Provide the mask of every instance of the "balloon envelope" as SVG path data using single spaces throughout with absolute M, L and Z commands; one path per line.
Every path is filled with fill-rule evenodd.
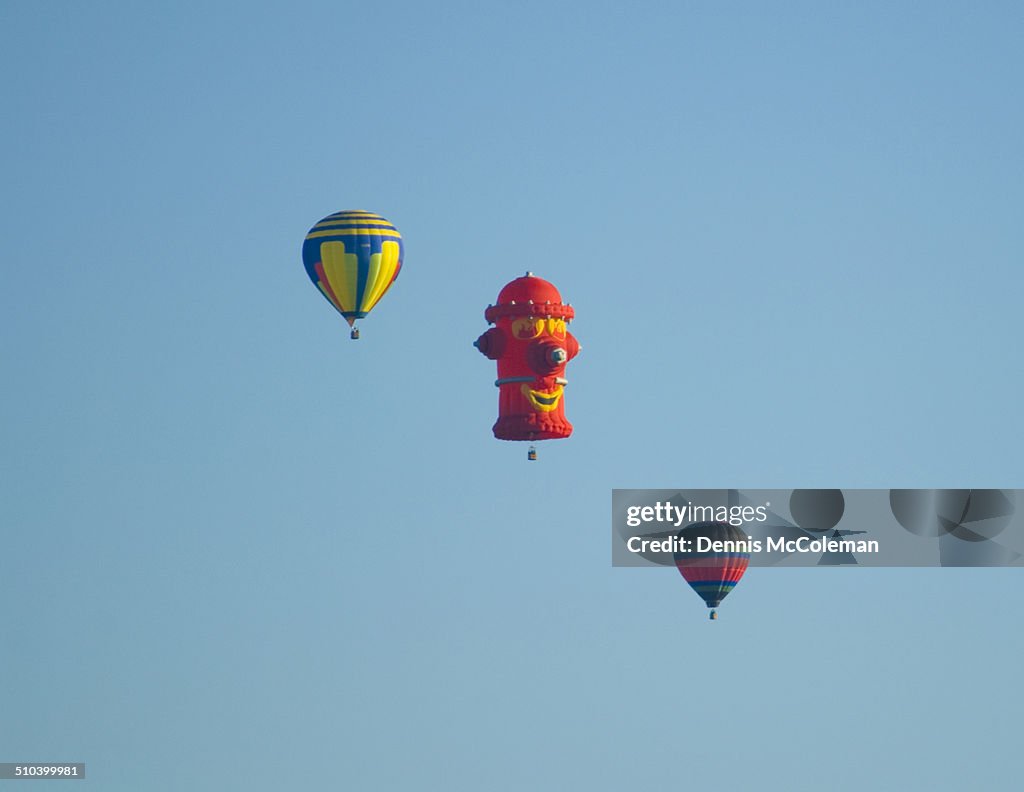
M 366 316 L 389 289 L 401 270 L 404 253 L 402 238 L 395 226 L 379 215 L 365 211 L 343 211 L 328 216 L 312 227 L 304 240 L 302 252 L 305 268 L 310 278 L 324 296 L 351 325 L 358 319 Z
M 678 552 L 673 556 L 678 570 L 694 590 L 707 604 L 709 608 L 716 608 L 742 577 L 748 565 L 751 554 L 740 549 L 723 549 L 731 545 L 718 545 L 718 549 L 714 549 L 714 543 L 730 542 L 733 548 L 742 548 L 748 540 L 747 535 L 737 527 L 722 522 L 705 522 L 691 525 L 680 531 L 679 538 L 688 541 L 689 552 Z M 705 545 L 708 549 L 702 550 Z

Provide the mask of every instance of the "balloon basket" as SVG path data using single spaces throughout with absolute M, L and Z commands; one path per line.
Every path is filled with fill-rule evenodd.
M 718 616 L 717 611 L 714 610 L 713 609 L 709 615 L 709 619 L 712 620 L 717 620 Z
M 527 455 L 528 461 L 537 461 L 537 452 L 535 446 L 530 446 L 528 450 L 528 454 Z
M 350 335 L 350 340 L 358 340 L 360 337 L 360 332 L 358 328 L 352 328 Z

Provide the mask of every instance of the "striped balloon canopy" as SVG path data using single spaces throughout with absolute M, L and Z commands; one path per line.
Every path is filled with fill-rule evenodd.
M 674 558 L 677 567 L 682 576 L 711 609 L 717 608 L 739 581 L 748 567 L 750 554 L 747 550 L 748 536 L 737 527 L 724 522 L 704 522 L 692 524 L 680 531 L 678 538 L 685 541 L 688 552 L 676 552 Z M 711 618 L 716 618 L 716 611 L 712 610 Z
M 400 272 L 404 253 L 402 238 L 395 226 L 381 216 L 370 211 L 339 211 L 323 219 L 311 228 L 304 241 L 302 253 L 307 274 L 324 296 L 351 325 L 368 314 L 388 290 Z

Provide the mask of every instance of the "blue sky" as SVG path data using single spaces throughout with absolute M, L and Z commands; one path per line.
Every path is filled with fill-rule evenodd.
M 2 211 L 0 494 L 0 761 L 84 761 L 95 789 L 666 789 L 715 783 L 755 789 L 1013 788 L 1023 587 L 1019 570 L 753 569 L 713 623 L 674 570 L 611 569 L 608 522 L 612 487 L 1021 487 L 1020 336 L 1024 12 L 1014 3 L 775 3 L 259 3 L 173 4 L 5 2 L 0 8 Z M 566 403 L 574 437 L 541 445 L 538 464 L 489 433 L 497 412 L 493 365 L 471 347 L 501 286 L 528 269 L 554 282 L 578 312 L 572 328 L 585 349 L 570 366 Z M 299 251 L 307 228 L 328 213 L 361 207 L 395 222 L 406 240 L 406 266 L 355 342 L 304 274 Z

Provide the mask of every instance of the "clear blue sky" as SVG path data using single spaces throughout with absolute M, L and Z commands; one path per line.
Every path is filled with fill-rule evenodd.
M 0 298 L 0 761 L 85 761 L 94 789 L 608 790 L 724 787 L 790 790 L 1017 788 L 1022 570 L 754 569 L 726 603 L 716 624 L 675 571 L 610 567 L 610 490 L 614 487 L 1022 487 L 1021 318 L 1024 184 L 1024 11 L 1019 3 L 77 3 L 0 3 L 0 240 L 4 278 Z M 494 367 L 471 347 L 500 286 L 529 268 L 554 282 L 575 308 L 583 353 L 571 366 L 566 410 L 577 431 L 528 465 L 522 445 L 494 441 Z M 344 324 L 308 282 L 299 255 L 305 231 L 323 215 L 352 207 L 380 212 L 402 229 L 408 251 L 402 275 L 351 344 Z

